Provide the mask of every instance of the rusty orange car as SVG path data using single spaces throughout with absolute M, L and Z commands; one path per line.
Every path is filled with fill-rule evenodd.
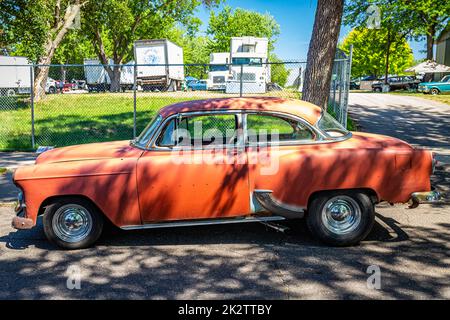
M 405 203 L 409 201 L 415 206 L 422 202 L 438 201 L 439 194 L 431 189 L 430 178 L 435 162 L 431 151 L 414 148 L 404 141 L 386 136 L 348 131 L 331 116 L 315 105 L 300 100 L 263 97 L 213 99 L 182 102 L 164 107 L 135 140 L 108 142 L 70 146 L 53 149 L 40 154 L 33 165 L 18 168 L 13 175 L 14 182 L 20 190 L 16 211 L 12 224 L 16 229 L 29 229 L 35 226 L 38 216 L 42 215 L 45 234 L 50 241 L 65 249 L 76 249 L 90 247 L 99 239 L 106 220 L 123 230 L 253 222 L 259 222 L 271 225 L 276 221 L 305 218 L 309 229 L 313 235 L 327 244 L 339 246 L 355 245 L 366 237 L 374 224 L 374 205 L 383 201 L 391 203 Z

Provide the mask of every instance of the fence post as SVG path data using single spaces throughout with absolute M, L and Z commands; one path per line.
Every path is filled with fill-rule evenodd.
M 133 93 L 133 139 L 136 138 L 137 133 L 136 130 L 136 122 L 137 104 L 137 100 L 136 102 L 137 96 L 137 70 L 136 61 L 134 64 L 134 74 Z
M 240 97 L 244 96 L 243 95 L 243 64 L 241 64 L 240 69 Z
M 34 151 L 35 147 L 35 124 L 34 105 L 34 64 L 33 64 L 31 65 L 30 66 L 30 95 L 31 115 L 31 140 L 32 148 Z
M 353 45 L 350 45 L 349 55 L 347 60 L 346 63 L 347 63 L 346 84 L 345 82 L 346 89 L 344 97 L 344 123 L 345 129 L 347 126 L 347 122 L 348 104 L 348 100 L 350 87 L 351 71 L 352 59 Z

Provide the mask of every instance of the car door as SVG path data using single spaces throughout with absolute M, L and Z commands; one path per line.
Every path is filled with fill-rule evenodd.
M 317 160 L 321 159 L 320 144 L 316 144 L 317 132 L 305 122 L 290 117 L 277 114 L 264 113 L 250 113 L 246 115 L 245 137 L 250 171 L 250 189 L 255 211 L 258 206 L 254 199 L 257 192 L 270 192 L 276 202 L 281 206 L 287 206 L 293 208 L 297 206 L 303 206 L 315 178 L 314 173 Z M 317 154 L 319 158 L 312 156 Z
M 439 86 L 441 92 L 450 92 L 450 75 L 448 76 L 447 76 L 442 79 L 442 83 Z
M 150 148 L 143 153 L 137 164 L 137 179 L 140 209 L 143 223 L 174 220 L 222 218 L 246 215 L 250 212 L 248 180 L 248 165 L 243 143 L 242 130 L 235 130 L 241 127 L 241 115 L 237 113 L 189 113 L 173 116 L 161 125 L 161 129 L 157 134 L 157 138 L 152 141 Z M 226 130 L 234 133 L 226 137 Z M 220 137 L 219 131 L 224 135 Z

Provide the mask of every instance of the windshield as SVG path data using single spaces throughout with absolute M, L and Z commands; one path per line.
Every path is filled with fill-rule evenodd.
M 218 71 L 228 71 L 228 65 L 210 65 L 209 69 L 213 72 Z
M 150 139 L 153 135 L 153 133 L 162 121 L 162 117 L 161 115 L 157 115 L 146 127 L 141 133 L 132 143 L 136 146 L 142 148 L 146 148 L 147 145 Z
M 443 77 L 441 81 L 442 82 L 449 82 L 450 80 L 450 75 Z
M 324 133 L 330 137 L 339 137 L 346 136 L 350 132 L 342 126 L 339 122 L 328 113 L 324 112 L 317 125 Z
M 232 61 L 233 64 L 238 65 L 244 64 L 247 65 L 261 65 L 262 63 L 262 59 L 260 58 L 233 58 Z

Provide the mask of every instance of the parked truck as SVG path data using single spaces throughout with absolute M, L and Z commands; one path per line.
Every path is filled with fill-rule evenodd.
M 137 84 L 145 91 L 155 90 L 160 91 L 176 91 L 181 89 L 181 85 L 184 80 L 183 49 L 170 41 L 165 39 L 158 40 L 139 40 L 134 42 L 134 55 L 137 66 Z
M 31 91 L 31 65 L 26 57 L 0 56 L 0 95 L 5 96 L 3 95 L 12 96 L 17 94 L 30 93 Z
M 226 90 L 227 93 L 240 93 L 241 81 L 242 76 L 242 89 L 243 93 L 266 93 L 266 86 L 270 81 L 270 66 L 268 63 L 268 38 L 244 37 L 231 37 L 230 53 L 232 66 L 231 67 L 231 78 L 227 81 Z
M 208 90 L 226 90 L 226 81 L 230 75 L 230 65 L 229 67 L 230 59 L 230 52 L 222 52 L 220 53 L 210 53 L 210 63 L 208 75 L 208 79 L 207 84 Z
M 87 86 L 89 92 L 95 91 L 96 92 L 103 92 L 109 90 L 111 83 L 110 78 L 107 72 L 98 59 L 94 59 L 86 58 L 84 61 L 84 72 L 86 80 Z M 110 59 L 109 63 L 113 63 L 111 59 Z

